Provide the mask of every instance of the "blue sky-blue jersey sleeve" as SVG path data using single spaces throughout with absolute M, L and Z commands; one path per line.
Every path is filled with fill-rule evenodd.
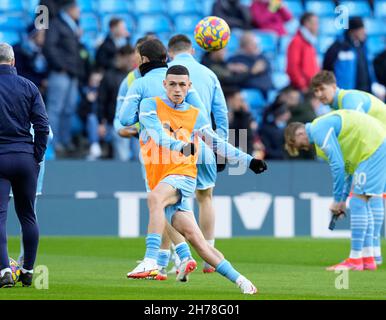
M 334 200 L 338 202 L 342 201 L 346 175 L 344 161 L 341 149 L 339 144 L 338 139 L 333 126 L 328 121 L 332 118 L 327 118 L 322 121 L 320 121 L 311 127 L 312 138 L 313 138 L 315 144 L 324 152 L 328 159 L 330 165 L 333 181 L 333 192 Z
M 142 82 L 142 78 L 134 81 L 128 90 L 119 112 L 119 119 L 122 126 L 129 126 L 133 125 L 138 122 L 139 107 L 143 96 Z
M 232 164 L 239 162 L 243 165 L 249 166 L 250 163 L 253 158 L 251 155 L 249 155 L 238 149 L 223 139 L 212 129 L 210 124 L 207 123 L 206 116 L 200 112 L 196 121 L 195 130 L 208 146 L 212 148 L 214 152 L 225 158 Z
M 124 127 L 120 122 L 119 117 L 120 111 L 123 103 L 125 99 L 129 88 L 128 85 L 128 81 L 127 76 L 121 83 L 119 89 L 117 98 L 116 103 L 116 107 L 114 121 L 114 127 L 115 131 L 118 131 Z

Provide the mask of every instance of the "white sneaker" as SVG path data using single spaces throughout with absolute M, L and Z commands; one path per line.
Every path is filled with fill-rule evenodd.
M 173 244 L 171 247 L 171 253 L 170 260 L 173 264 L 173 266 L 168 272 L 168 274 L 176 274 L 178 271 L 179 267 L 181 263 L 181 261 L 178 256 L 175 250 L 175 246 Z
M 99 143 L 94 143 L 92 144 L 91 144 L 88 157 L 86 158 L 89 160 L 95 160 L 101 157 L 102 155 L 102 151 L 100 146 Z
M 248 294 L 252 295 L 257 293 L 257 288 L 253 285 L 251 281 L 250 281 L 244 277 L 241 278 L 241 279 L 237 281 L 238 286 L 243 294 Z
M 196 261 L 192 258 L 188 258 L 184 260 L 183 260 L 180 265 L 177 272 L 177 276 L 176 279 L 177 281 L 186 282 L 188 281 L 188 275 L 195 270 L 196 270 L 197 266 L 197 265 Z
M 129 278 L 136 279 L 153 279 L 157 276 L 159 272 L 157 263 L 155 261 L 148 259 L 144 259 L 137 267 L 127 274 L 128 279 Z

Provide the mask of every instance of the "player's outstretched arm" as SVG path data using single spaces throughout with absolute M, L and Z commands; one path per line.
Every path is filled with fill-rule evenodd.
M 141 101 L 140 108 L 139 121 L 142 126 L 146 129 L 146 133 L 152 138 L 157 145 L 167 148 L 174 151 L 178 151 L 182 153 L 187 152 L 187 147 L 185 151 L 184 147 L 190 144 L 183 141 L 175 139 L 167 134 L 166 134 L 158 117 L 156 110 L 156 101 L 152 98 L 148 98 Z M 195 152 L 195 148 L 193 148 L 193 155 Z
M 205 118 L 200 113 L 197 120 L 195 130 L 198 134 L 204 141 L 208 145 L 212 148 L 214 152 L 227 159 L 231 163 L 235 163 L 239 162 L 241 166 L 246 166 L 251 169 L 254 173 L 259 174 L 263 172 L 268 169 L 266 163 L 262 160 L 258 159 L 254 159 L 252 156 L 245 153 L 219 137 L 217 133 L 213 131 L 213 130 L 209 124 L 205 123 Z
M 321 121 L 315 125 L 312 129 L 313 138 L 315 143 L 325 154 L 328 159 L 330 165 L 333 181 L 333 192 L 335 202 L 340 202 L 342 200 L 346 174 L 345 171 L 345 167 L 342 152 L 335 132 L 333 127 L 329 125 L 328 118 L 324 119 L 326 120 Z

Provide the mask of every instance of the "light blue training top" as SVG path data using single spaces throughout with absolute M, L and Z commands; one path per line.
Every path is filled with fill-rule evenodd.
M 176 151 L 180 151 L 187 142 L 175 139 L 166 133 L 157 114 L 157 106 L 155 98 L 148 98 L 141 101 L 139 119 L 141 127 L 140 137 L 145 144 L 151 137 L 157 145 Z M 240 166 L 248 166 L 253 158 L 253 157 L 236 148 L 218 136 L 216 132 L 214 132 L 205 114 L 200 111 L 197 118 L 191 138 L 193 139 L 194 135 L 197 134 L 217 153 L 227 159 L 231 163 L 235 163 L 240 162 Z M 190 103 L 186 102 L 176 105 L 164 95 L 160 97 L 171 109 L 183 111 L 188 109 L 192 106 Z

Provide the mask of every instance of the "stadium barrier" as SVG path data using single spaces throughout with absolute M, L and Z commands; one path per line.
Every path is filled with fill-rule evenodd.
M 246 236 L 265 236 L 284 237 L 307 236 L 318 238 L 349 238 L 349 218 L 338 222 L 335 231 L 328 230 L 330 217 L 329 208 L 331 201 L 332 182 L 329 166 L 324 163 L 304 161 L 269 162 L 269 171 L 257 176 L 249 172 L 243 175 L 230 176 L 227 171 L 220 173 L 214 195 L 214 202 L 216 214 L 216 237 L 223 238 Z M 146 234 L 148 216 L 145 190 L 139 163 L 126 163 L 111 161 L 86 162 L 82 161 L 53 161 L 47 163 L 43 195 L 38 199 L 37 214 L 42 235 L 65 236 L 77 235 L 84 236 L 106 236 L 137 237 Z M 8 219 L 8 233 L 13 236 L 19 233 L 19 227 L 11 201 Z

